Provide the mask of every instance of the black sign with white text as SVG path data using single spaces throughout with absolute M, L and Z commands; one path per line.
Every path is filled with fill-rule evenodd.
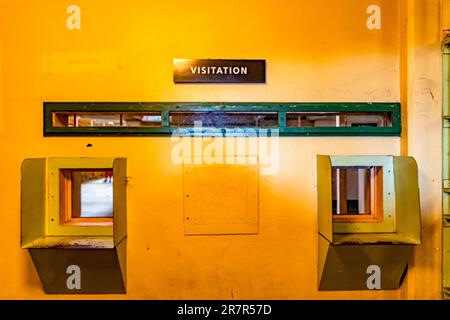
M 265 60 L 225 60 L 203 59 L 192 60 L 188 59 L 174 59 L 174 74 L 173 78 L 175 83 L 266 83 L 265 70 Z

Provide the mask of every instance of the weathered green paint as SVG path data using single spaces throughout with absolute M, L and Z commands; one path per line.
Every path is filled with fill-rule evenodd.
M 45 234 L 45 224 L 46 190 L 46 161 L 45 157 L 40 159 L 27 159 L 23 161 L 21 171 L 21 246 L 23 247 L 37 239 L 42 238 Z
M 43 236 L 33 241 L 21 247 L 25 249 L 38 248 L 65 248 L 88 249 L 110 249 L 114 248 L 113 238 L 109 236 Z
M 122 240 L 126 238 L 127 234 L 127 191 L 126 187 L 127 183 L 127 170 L 126 172 L 127 160 L 124 158 L 118 158 L 114 160 L 113 167 L 114 184 L 113 185 L 113 200 L 114 214 L 113 218 L 114 222 L 113 227 L 114 245 L 118 245 Z
M 442 275 L 443 287 L 443 299 L 450 299 L 450 194 L 450 174 L 449 176 L 450 164 L 449 158 L 450 152 L 450 89 L 450 39 L 447 39 L 443 44 L 442 48 L 443 54 L 442 58 L 443 94 L 443 165 L 442 169 L 443 179 L 443 201 L 442 205 L 443 217 L 443 232 L 442 236 L 443 256 L 442 255 L 443 262 L 442 266 L 443 268 Z
M 420 200 L 418 176 L 418 169 L 417 164 L 413 157 L 394 157 L 395 204 L 396 232 L 411 240 L 407 243 L 417 244 L 421 244 L 421 223 Z
M 323 155 L 317 155 L 317 200 L 318 220 L 319 234 L 332 243 L 333 236 L 332 221 L 332 190 L 331 167 L 331 160 L 329 156 Z
M 216 111 L 265 112 L 271 111 L 278 113 L 279 122 L 277 127 L 260 129 L 279 129 L 279 136 L 401 136 L 401 108 L 399 103 L 235 103 L 219 102 L 215 103 L 205 102 L 190 102 L 184 103 L 168 102 L 164 103 L 154 102 L 148 103 L 138 102 L 134 103 L 114 102 L 44 102 L 44 136 L 168 136 L 178 129 L 169 125 L 169 111 L 201 111 L 212 112 Z M 122 127 L 98 127 L 92 128 L 68 127 L 52 127 L 52 113 L 57 111 L 64 112 L 142 112 L 157 111 L 162 113 L 162 123 L 160 127 L 139 128 Z M 286 127 L 286 112 L 392 112 L 392 127 L 338 127 L 334 128 L 326 127 Z M 230 132 L 230 128 L 218 128 L 224 136 L 243 135 L 255 135 L 255 128 L 238 128 L 243 131 L 235 133 Z M 183 127 L 182 129 L 189 132 L 189 135 L 211 135 L 208 128 L 194 133 L 193 128 Z

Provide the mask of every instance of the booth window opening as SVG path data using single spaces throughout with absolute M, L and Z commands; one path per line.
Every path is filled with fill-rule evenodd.
M 97 169 L 60 169 L 60 190 L 59 194 L 60 200 L 60 225 L 71 226 L 69 225 L 86 226 L 105 226 L 112 225 L 113 221 L 113 172 L 112 168 L 101 168 Z
M 379 166 L 358 166 L 346 167 L 341 166 L 337 167 L 332 167 L 332 202 L 333 222 L 379 222 L 383 221 L 383 167 Z

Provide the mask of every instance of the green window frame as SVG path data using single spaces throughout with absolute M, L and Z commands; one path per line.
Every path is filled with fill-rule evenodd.
M 270 135 L 273 129 L 278 129 L 279 136 L 401 136 L 401 108 L 400 103 L 230 103 L 192 102 L 184 103 L 134 102 L 125 103 L 121 102 L 44 102 L 44 136 L 48 137 L 53 136 L 170 136 L 178 129 L 188 135 L 197 136 L 216 136 L 218 131 L 222 136 L 259 136 L 260 130 L 265 129 L 264 134 Z M 200 130 L 194 130 L 193 126 L 175 127 L 170 124 L 170 112 L 197 112 L 202 113 L 206 112 L 219 114 L 236 112 L 256 115 L 265 113 L 276 114 L 276 126 L 264 127 L 257 126 L 247 127 L 215 127 L 213 134 L 210 127 L 204 127 Z M 83 127 L 53 126 L 53 116 L 55 112 L 91 113 L 124 113 L 131 112 L 135 113 L 156 112 L 161 114 L 161 120 L 159 124 L 147 127 Z M 342 113 L 347 115 L 351 114 L 372 113 L 376 114 L 385 113 L 389 114 L 391 125 L 382 127 L 378 126 L 335 127 L 287 126 L 286 122 L 287 114 L 292 113 Z M 239 130 L 231 131 L 238 128 Z
M 450 300 L 450 168 L 450 159 L 449 155 L 450 149 L 450 86 L 450 38 L 447 38 L 442 45 L 442 75 L 443 79 L 442 83 L 443 87 L 443 110 L 442 114 L 443 120 L 443 133 L 442 176 L 443 197 L 442 200 L 442 225 L 443 229 L 442 236 L 442 244 L 443 248 L 442 253 L 442 274 L 442 297 L 446 300 Z

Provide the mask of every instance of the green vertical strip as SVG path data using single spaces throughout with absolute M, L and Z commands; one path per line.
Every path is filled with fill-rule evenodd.
M 53 127 L 52 114 L 51 106 L 50 109 L 44 102 L 44 112 L 43 116 L 44 122 L 44 136 L 48 130 L 48 129 Z
M 286 128 L 286 112 L 279 112 L 278 115 L 279 124 L 279 128 Z
M 443 266 L 443 272 L 442 276 L 443 284 L 444 290 L 443 288 L 444 298 L 449 299 L 449 295 L 448 294 L 450 291 L 450 255 L 450 227 L 443 227 L 443 236 L 442 234 L 443 240 L 443 262 L 442 260 Z
M 443 299 L 450 299 L 450 227 L 449 204 L 449 163 L 450 142 L 449 135 L 450 134 L 449 123 L 450 112 L 449 107 L 449 74 L 450 40 L 449 40 L 443 44 L 442 70 L 443 82 L 443 99 L 442 103 L 443 107 L 442 113 L 443 119 L 442 118 L 443 134 L 442 141 L 443 145 L 442 166 L 442 186 L 443 190 L 442 205 L 442 223 L 443 227 L 442 238 L 442 287 L 443 285 L 442 295 Z
M 449 131 L 450 129 L 445 127 L 445 120 L 444 124 L 443 133 L 443 169 L 442 167 L 443 171 L 442 170 L 443 176 L 443 183 L 442 187 L 445 188 L 449 188 L 450 186 L 448 182 L 449 178 L 449 171 L 448 154 L 450 150 L 449 149 Z
M 399 105 L 394 108 L 392 118 L 392 126 L 393 132 L 394 132 L 400 136 L 402 131 L 401 110 L 401 106 Z
M 170 118 L 169 111 L 165 110 L 167 111 L 162 111 L 161 114 L 161 122 L 162 120 L 161 126 L 164 127 L 169 127 L 170 125 Z
M 443 57 L 442 61 L 443 73 L 443 115 L 446 116 L 450 116 L 449 103 L 449 70 L 450 64 L 449 66 L 450 50 L 450 43 L 448 43 L 443 45 Z

